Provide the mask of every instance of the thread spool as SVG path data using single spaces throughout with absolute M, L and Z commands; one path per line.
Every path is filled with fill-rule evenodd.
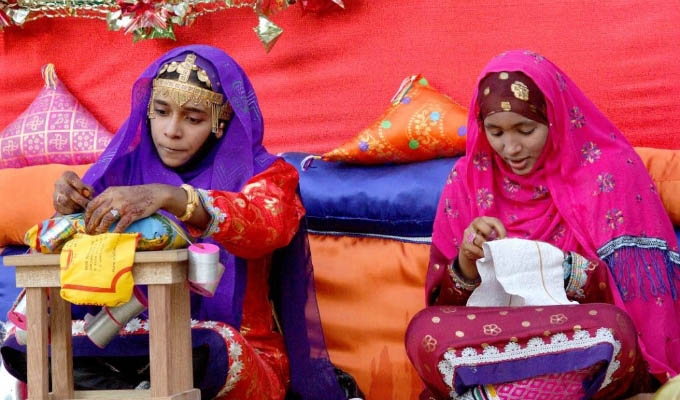
M 49 250 L 49 252 L 54 253 L 59 248 L 76 233 L 76 228 L 67 217 L 62 217 L 52 226 L 43 232 L 39 237 L 40 246 Z
M 18 344 L 22 346 L 27 344 L 27 334 L 26 330 L 19 329 L 17 326 L 14 333 L 15 339 Z
M 189 265 L 188 272 L 188 278 L 189 284 L 192 290 L 197 293 L 207 297 L 213 297 L 224 271 L 224 266 L 219 263 L 219 247 L 213 244 L 207 243 L 197 243 L 192 245 L 188 249 L 188 261 Z
M 26 330 L 26 302 L 25 289 L 20 294 L 18 298 L 13 306 L 8 313 L 7 317 L 9 321 L 13 323 L 17 328 L 17 330 Z
M 86 320 L 85 329 L 86 334 L 94 344 L 101 348 L 106 347 L 110 342 L 126 325 L 129 321 L 137 316 L 148 307 L 147 299 L 138 287 L 134 287 L 132 298 L 126 303 L 117 307 L 103 307 L 96 316 Z

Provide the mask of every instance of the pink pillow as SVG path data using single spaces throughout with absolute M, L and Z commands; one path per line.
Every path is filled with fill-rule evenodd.
M 52 163 L 73 165 L 93 163 L 110 142 L 113 136 L 86 110 L 58 79 L 51 63 L 41 69 L 46 84 L 37 97 L 21 115 L 0 133 L 0 168 L 15 168 Z

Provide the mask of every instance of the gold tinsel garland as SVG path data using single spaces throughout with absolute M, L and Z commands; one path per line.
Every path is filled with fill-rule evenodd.
M 124 0 L 0 0 L 0 32 L 5 27 L 14 25 L 21 26 L 25 23 L 42 18 L 52 18 L 69 17 L 99 19 L 107 21 L 108 29 L 115 31 L 123 30 L 125 34 L 132 32 L 134 42 L 145 39 L 162 38 L 175 39 L 174 26 L 189 26 L 199 17 L 206 14 L 236 8 L 252 8 L 258 17 L 258 24 L 253 28 L 268 53 L 282 32 L 282 29 L 270 20 L 269 16 L 287 8 L 289 4 L 286 0 Z

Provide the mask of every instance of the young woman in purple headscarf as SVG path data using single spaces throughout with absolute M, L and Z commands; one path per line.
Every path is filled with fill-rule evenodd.
M 466 155 L 457 162 L 446 182 L 435 221 L 426 287 L 427 308 L 415 315 L 405 336 L 408 355 L 425 384 L 424 399 L 624 398 L 648 391 L 680 371 L 680 303 L 677 292 L 680 275 L 678 244 L 668 217 L 643 163 L 617 128 L 595 107 L 564 73 L 544 57 L 528 51 L 510 51 L 495 57 L 481 73 L 470 109 Z M 480 282 L 476 261 L 483 257 L 483 243 L 508 237 L 547 242 L 565 252 L 564 285 L 567 298 L 581 304 L 525 307 L 466 307 L 467 301 Z
M 253 88 L 242 69 L 222 50 L 205 46 L 189 46 L 172 50 L 149 66 L 133 86 L 131 114 L 101 157 L 81 180 L 73 173 L 65 173 L 55 185 L 54 204 L 58 213 L 67 214 L 84 211 L 88 233 L 104 233 L 116 222 L 115 232 L 123 232 L 132 222 L 158 212 L 182 222 L 197 241 L 219 245 L 225 272 L 213 298 L 192 295 L 191 304 L 195 386 L 201 389 L 202 398 L 247 399 L 282 399 L 288 394 L 304 399 L 345 399 L 325 350 L 314 292 L 313 278 L 303 219 L 305 212 L 297 193 L 298 175 L 294 167 L 267 152 L 262 145 L 263 121 Z M 88 307 L 74 307 L 74 359 L 77 388 L 133 388 L 148 377 L 148 323 L 135 319 L 105 349 L 99 349 L 84 336 L 81 320 Z M 10 372 L 25 379 L 24 349 L 11 336 L 1 350 Z M 274 322 L 278 313 L 280 326 Z

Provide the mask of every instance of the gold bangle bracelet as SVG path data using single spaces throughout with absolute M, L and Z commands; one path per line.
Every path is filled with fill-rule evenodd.
M 180 187 L 187 193 L 187 203 L 185 211 L 183 215 L 177 218 L 181 221 L 186 221 L 190 219 L 198 205 L 198 196 L 195 189 L 190 185 L 186 184 L 182 184 Z

